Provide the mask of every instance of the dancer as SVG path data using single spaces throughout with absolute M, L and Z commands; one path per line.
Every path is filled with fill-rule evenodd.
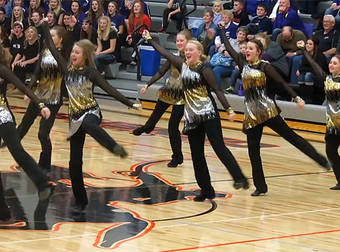
M 5 55 L 5 52 L 1 44 L 0 46 L 0 78 L 2 79 L 0 83 L 0 136 L 8 147 L 8 149 L 12 156 L 18 164 L 26 172 L 28 176 L 34 183 L 38 190 L 39 200 L 46 200 L 52 195 L 53 189 L 51 185 L 49 185 L 44 173 L 39 169 L 37 164 L 33 159 L 23 148 L 16 130 L 14 118 L 8 104 L 6 96 L 7 83 L 9 82 L 14 84 L 18 89 L 30 97 L 30 98 L 40 109 L 42 116 L 46 118 L 50 117 L 50 112 L 44 103 L 40 102 L 31 90 L 27 89 L 24 84 L 20 81 L 8 67 L 9 63 Z M 10 219 L 10 213 L 5 201 L 1 178 L 0 179 L 0 221 L 6 221 Z
M 201 193 L 193 199 L 196 201 L 203 201 L 206 199 L 213 199 L 215 196 L 215 191 L 211 184 L 209 172 L 204 153 L 205 134 L 207 136 L 217 156 L 229 171 L 234 181 L 233 187 L 237 189 L 242 188 L 247 189 L 249 186 L 248 180 L 243 174 L 236 160 L 224 143 L 219 115 L 215 101 L 211 94 L 210 89 L 214 91 L 222 105 L 228 113 L 231 120 L 236 116 L 228 103 L 222 91 L 218 88 L 216 78 L 210 67 L 205 64 L 207 58 L 203 53 L 203 47 L 198 41 L 192 40 L 188 41 L 185 50 L 185 59 L 179 56 L 176 56 L 170 53 L 153 41 L 148 31 L 143 32 L 144 37 L 159 53 L 170 61 L 181 73 L 185 101 L 184 112 L 184 116 L 185 120 L 183 133 L 188 134 L 188 136 L 196 179 L 198 184 L 201 189 Z
M 284 89 L 294 100 L 300 108 L 303 108 L 305 103 L 287 84 L 276 70 L 268 63 L 261 61 L 260 57 L 263 51 L 263 44 L 255 38 L 247 43 L 246 58 L 234 50 L 225 35 L 224 23 L 220 22 L 219 27 L 222 38 L 226 49 L 240 69 L 242 78 L 245 97 L 245 109 L 243 125 L 243 131 L 247 134 L 248 151 L 252 167 L 253 180 L 256 190 L 250 195 L 255 196 L 264 195 L 268 189 L 265 180 L 260 153 L 260 142 L 264 126 L 268 126 L 289 142 L 324 168 L 328 170 L 330 169 L 327 159 L 316 151 L 314 147 L 303 138 L 298 135 L 288 126 L 280 115 L 280 110 L 275 101 L 275 91 L 279 89 Z
M 340 143 L 340 110 L 339 108 L 340 100 L 339 96 L 340 92 L 340 55 L 336 55 L 331 58 L 329 65 L 329 69 L 330 75 L 328 75 L 314 59 L 310 55 L 307 50 L 304 50 L 305 57 L 311 66 L 313 70 L 319 79 L 324 80 L 325 91 L 326 97 L 326 134 L 325 138 L 326 144 L 326 154 L 332 165 L 334 174 L 337 180 L 337 184 L 329 189 L 334 190 L 340 190 L 340 158 L 338 150 Z M 305 48 L 305 45 L 304 41 L 299 41 L 297 44 L 299 48 Z
M 155 126 L 170 105 L 173 104 L 171 115 L 168 125 L 169 138 L 172 151 L 172 160 L 166 165 L 169 167 L 176 167 L 183 163 L 183 156 L 181 148 L 181 137 L 179 129 L 179 125 L 184 112 L 184 104 L 181 78 L 177 68 L 172 65 L 168 59 L 161 68 L 148 82 L 141 90 L 142 95 L 147 89 L 149 87 L 162 77 L 170 69 L 170 76 L 166 81 L 166 85 L 159 90 L 159 98 L 157 101 L 155 108 L 147 121 L 144 125 L 133 130 L 133 134 L 138 136 L 144 132 L 149 134 L 155 127 Z M 176 43 L 179 55 L 184 59 L 184 52 L 186 44 L 192 38 L 190 30 L 183 30 L 177 34 Z
M 70 63 L 69 67 L 64 59 L 57 50 L 52 40 L 47 24 L 45 22 L 41 24 L 47 46 L 58 63 L 65 77 L 65 84 L 69 99 L 69 128 L 70 150 L 70 157 L 69 168 L 73 191 L 76 201 L 76 205 L 74 209 L 74 213 L 83 213 L 88 202 L 82 174 L 82 165 L 83 149 L 86 133 L 92 136 L 98 142 L 111 152 L 123 158 L 127 157 L 127 153 L 123 147 L 115 142 L 108 133 L 101 128 L 100 124 L 102 117 L 100 109 L 97 102 L 94 97 L 93 92 L 94 85 L 98 85 L 110 95 L 129 107 L 134 108 L 139 108 L 141 104 L 134 104 L 123 96 L 106 81 L 95 68 L 94 59 L 95 46 L 87 39 L 76 42 L 73 47 L 70 57 Z
M 40 54 L 39 60 L 34 73 L 31 79 L 29 87 L 34 90 L 35 95 L 44 102 L 51 112 L 51 116 L 47 119 L 41 118 L 39 127 L 38 136 L 42 150 L 40 154 L 39 165 L 46 173 L 51 169 L 51 160 L 52 146 L 50 138 L 50 132 L 54 123 L 57 114 L 62 104 L 62 95 L 61 93 L 63 76 L 59 66 L 49 50 L 45 44 L 44 48 Z M 20 124 L 17 129 L 20 139 L 21 139 L 25 136 L 39 114 L 39 110 L 32 101 L 30 102 Z M 69 52 L 66 40 L 66 30 L 61 26 L 54 26 L 50 31 L 52 38 L 57 50 L 61 52 L 64 58 L 68 58 Z

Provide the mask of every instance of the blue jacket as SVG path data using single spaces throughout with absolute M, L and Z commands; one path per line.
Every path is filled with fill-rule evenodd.
M 337 3 L 335 4 L 340 5 L 340 0 L 333 0 L 333 3 Z
M 201 41 L 200 40 L 200 37 L 203 32 L 204 32 L 205 28 L 205 23 L 202 23 L 198 28 L 197 37 L 196 35 L 197 40 Z M 216 36 L 218 29 L 216 25 L 212 22 L 209 27 L 208 29 L 214 29 L 216 33 L 215 36 Z
M 270 18 L 266 17 L 265 17 L 261 19 L 257 16 L 253 18 L 248 26 L 250 34 L 254 34 L 262 32 L 267 32 L 267 34 L 272 34 L 273 24 Z M 255 27 L 252 27 L 252 25 L 255 25 Z
M 290 8 L 286 14 L 278 13 L 274 23 L 273 28 L 274 29 L 278 28 L 281 29 L 285 26 L 290 26 L 294 29 L 296 29 L 306 33 L 305 30 L 304 25 L 300 17 L 298 16 L 297 11 L 291 8 Z

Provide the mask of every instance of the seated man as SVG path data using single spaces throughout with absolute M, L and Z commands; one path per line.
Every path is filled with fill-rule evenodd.
M 280 0 L 279 6 L 279 10 L 273 25 L 273 29 L 272 40 L 275 41 L 279 33 L 280 34 L 281 33 L 281 29 L 285 26 L 289 26 L 296 30 L 299 30 L 305 33 L 305 30 L 304 25 L 300 17 L 298 16 L 297 11 L 292 8 L 291 8 L 289 0 Z
M 186 0 L 170 0 L 167 4 L 167 8 L 164 9 L 163 16 L 162 27 L 160 28 L 160 32 L 166 32 L 170 20 L 175 20 L 176 22 L 176 27 L 178 31 L 181 31 L 183 22 L 185 17 L 186 9 Z
M 272 32 L 272 27 L 273 25 L 271 21 L 267 16 L 267 6 L 264 4 L 259 4 L 256 11 L 257 15 L 257 16 L 253 18 L 249 24 L 247 26 L 249 32 L 248 39 L 253 39 L 255 34 L 264 32 L 267 34 L 271 34 Z
M 239 27 L 244 26 L 246 26 L 250 22 L 247 14 L 244 7 L 244 0 L 234 0 L 233 8 L 234 22 L 238 24 Z
M 277 38 L 277 42 L 283 50 L 286 55 L 289 59 L 291 64 L 291 71 L 290 82 L 296 85 L 298 81 L 295 73 L 300 66 L 302 58 L 302 56 L 298 47 L 297 46 L 297 42 L 301 40 L 306 41 L 306 37 L 305 36 L 302 32 L 298 30 L 293 30 L 291 26 L 287 26 L 283 27 L 282 32 Z
M 328 60 L 329 61 L 332 56 L 336 53 L 336 50 L 339 38 L 339 33 L 335 28 L 335 18 L 331 15 L 325 15 L 323 19 L 323 29 L 316 31 L 314 36 L 316 36 L 319 40 L 319 50 L 325 55 Z

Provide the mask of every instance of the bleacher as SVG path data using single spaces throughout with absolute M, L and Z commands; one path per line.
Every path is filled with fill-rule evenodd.
M 164 79 L 162 79 L 149 88 L 145 95 L 140 96 L 139 91 L 151 77 L 149 76 L 142 76 L 141 81 L 137 81 L 136 75 L 137 71 L 137 66 L 125 65 L 120 63 L 116 63 L 108 66 L 106 76 L 110 84 L 116 88 L 127 97 L 137 99 L 152 101 L 157 101 L 157 91 L 160 86 L 164 84 Z M 162 14 L 168 0 L 149 0 L 145 2 L 149 5 L 151 13 L 151 33 L 153 37 L 158 39 L 161 45 L 171 51 L 176 51 L 175 38 L 176 30 L 174 22 L 170 22 L 167 33 L 158 33 L 162 22 Z M 296 105 L 290 102 L 278 101 L 278 103 L 283 112 L 283 116 L 287 118 L 292 119 L 315 122 L 322 123 L 325 121 L 325 111 L 321 106 L 315 105 L 306 105 L 305 110 L 300 110 L 296 109 Z M 231 95 L 228 94 L 227 97 L 236 112 L 244 112 L 243 96 Z M 212 4 L 212 1 L 201 0 L 197 0 L 197 9 L 189 16 L 192 17 L 201 18 L 205 9 L 207 4 Z M 333 1 L 319 1 L 318 11 L 323 12 Z M 309 23 L 316 24 L 309 14 L 299 14 L 305 23 Z M 127 57 L 132 53 L 131 48 L 122 50 L 123 57 Z M 189 12 L 193 7 L 192 0 L 188 0 L 186 5 Z M 105 92 L 96 87 L 95 92 L 99 94 L 105 94 Z M 165 62 L 165 59 L 161 59 L 161 64 Z M 219 103 L 219 108 L 222 109 L 222 107 Z

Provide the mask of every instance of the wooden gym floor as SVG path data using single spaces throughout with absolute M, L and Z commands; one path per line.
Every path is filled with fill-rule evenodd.
M 35 188 L 25 175 L 16 165 L 6 148 L 0 150 L 0 169 L 6 190 L 6 196 L 16 223 L 9 225 L 0 225 L 0 251 L 176 251 L 339 251 L 340 243 L 340 192 L 328 189 L 336 183 L 332 172 L 327 172 L 282 139 L 272 134 L 265 134 L 262 139 L 262 158 L 269 191 L 266 196 L 251 198 L 250 194 L 254 189 L 253 185 L 249 190 L 233 190 L 231 177 L 206 142 L 206 156 L 217 197 L 213 201 L 193 202 L 193 197 L 198 193 L 193 171 L 189 146 L 186 136 L 182 137 L 185 161 L 182 166 L 170 169 L 166 166 L 171 154 L 167 132 L 167 120 L 161 120 L 152 134 L 137 137 L 131 134 L 132 129 L 145 122 L 150 110 L 139 111 L 129 110 L 123 105 L 110 100 L 100 99 L 104 118 L 102 126 L 116 141 L 125 146 L 130 156 L 126 159 L 121 159 L 108 152 L 90 137 L 86 138 L 83 169 L 89 200 L 89 205 L 84 215 L 73 215 L 71 210 L 74 203 L 68 172 L 69 151 L 67 115 L 66 105 L 62 107 L 51 133 L 53 147 L 51 180 L 56 184 L 56 191 L 48 204 L 39 204 Z M 241 123 L 223 121 L 225 143 L 235 156 L 244 172 L 251 179 L 251 169 L 247 151 L 246 136 L 240 131 Z M 293 123 L 295 127 L 312 128 L 315 133 L 302 132 L 303 136 L 313 140 L 312 144 L 324 154 L 323 132 L 324 126 Z M 22 142 L 25 148 L 35 159 L 39 159 L 40 147 L 37 137 L 38 122 L 36 122 Z M 27 105 L 17 95 L 9 98 L 16 119 L 19 123 Z M 140 171 L 139 177 L 131 176 L 131 171 Z M 147 108 L 151 104 L 143 104 Z

